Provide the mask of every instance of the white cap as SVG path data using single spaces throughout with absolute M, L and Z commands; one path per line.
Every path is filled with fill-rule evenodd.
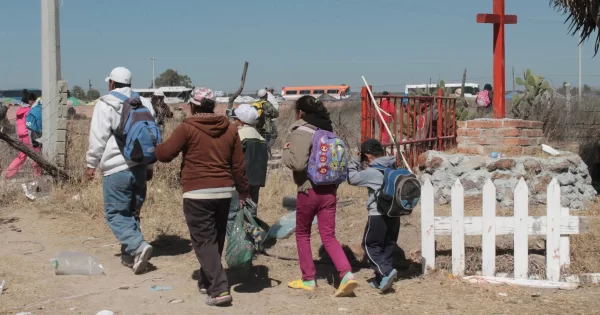
M 111 80 L 118 83 L 125 84 L 131 84 L 132 77 L 132 73 L 127 68 L 121 67 L 117 67 L 112 70 L 109 76 L 105 80 L 105 82 L 109 82 Z
M 154 96 L 160 97 L 164 97 L 165 96 L 163 92 L 159 90 L 157 90 L 154 92 Z
M 251 125 L 255 125 L 259 117 L 258 112 L 254 107 L 248 104 L 242 104 L 233 110 L 232 114 L 232 118 L 238 119 L 239 120 L 246 124 Z
M 265 89 L 260 89 L 257 94 L 258 97 L 261 98 L 267 95 L 267 90 Z

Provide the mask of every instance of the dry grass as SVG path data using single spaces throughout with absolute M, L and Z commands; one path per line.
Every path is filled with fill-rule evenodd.
M 182 213 L 182 195 L 179 182 L 180 158 L 169 164 L 156 164 L 154 179 L 149 183 L 147 200 L 142 212 L 143 233 L 150 240 L 165 236 L 188 237 L 188 231 Z M 101 220 L 104 216 L 101 177 L 92 182 L 80 181 L 54 186 L 52 202 L 39 204 L 40 211 L 69 219 L 68 215 L 74 213 L 84 213 Z M 342 184 L 338 192 L 338 199 L 345 202 L 338 210 L 338 238 L 354 256 L 353 261 L 363 261 L 363 255 L 360 247 L 366 216 L 364 205 L 367 193 L 362 189 Z M 600 250 L 600 229 L 598 219 L 600 207 L 597 203 L 592 209 L 578 214 L 591 216 L 591 229 L 589 234 L 572 237 L 572 271 L 576 273 L 600 272 L 600 261 L 598 257 Z M 278 169 L 269 171 L 266 187 L 261 190 L 259 217 L 270 225 L 289 212 L 282 207 L 282 197 L 295 195 L 296 188 L 288 170 Z M 360 102 L 333 102 L 328 105 L 337 132 L 353 147 L 359 145 L 360 135 Z M 85 165 L 85 155 L 88 145 L 89 120 L 71 120 L 69 126 L 67 168 L 76 179 L 81 178 Z M 407 258 L 413 260 L 412 264 L 417 270 L 420 259 L 420 212 L 418 208 L 411 217 L 403 218 L 399 244 Z M 497 272 L 512 272 L 512 237 L 498 237 Z M 467 273 L 473 274 L 481 269 L 480 237 L 467 237 Z M 438 253 L 437 268 L 451 270 L 450 248 L 450 237 L 440 237 L 437 244 Z M 283 110 L 278 120 L 279 138 L 276 145 L 281 146 L 293 119 L 293 110 Z M 19 205 L 27 201 L 19 194 L 15 193 L 15 188 L 3 187 L 0 206 Z M 271 250 L 273 254 L 288 257 L 296 257 L 295 244 L 292 240 L 283 240 Z M 465 203 L 466 216 L 481 216 L 481 198 L 468 198 Z M 530 238 L 532 253 L 543 253 L 544 238 Z M 0 161 L 4 166 L 16 153 L 9 150 L 0 150 Z M 449 205 L 436 207 L 436 216 L 446 216 L 450 214 Z M 533 262 L 530 267 L 531 273 L 543 275 L 545 267 Z M 545 207 L 531 207 L 530 215 L 544 215 Z M 498 208 L 498 216 L 512 216 L 512 209 Z M 315 259 L 325 258 L 319 251 L 320 243 L 315 241 Z M 170 134 L 178 122 L 169 122 L 166 127 L 166 133 Z

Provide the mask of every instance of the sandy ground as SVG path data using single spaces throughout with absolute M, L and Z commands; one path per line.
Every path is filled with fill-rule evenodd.
M 31 205 L 0 209 L 0 279 L 8 280 L 8 288 L 0 297 L 0 314 L 14 314 L 18 312 L 31 312 L 35 314 L 95 314 L 105 308 L 119 314 L 389 314 L 596 314 L 600 309 L 600 287 L 584 287 L 574 291 L 541 290 L 502 286 L 464 284 L 440 272 L 421 278 L 419 268 L 415 263 L 399 262 L 402 278 L 396 283 L 394 292 L 383 295 L 369 288 L 366 282 L 372 274 L 361 262 L 353 261 L 360 283 L 354 298 L 333 298 L 335 270 L 316 252 L 320 288 L 314 293 L 294 291 L 286 287 L 286 283 L 299 275 L 297 260 L 260 256 L 250 273 L 242 276 L 230 274 L 234 304 L 226 309 L 206 306 L 192 278 L 198 265 L 187 238 L 175 236 L 164 236 L 155 241 L 156 255 L 152 260 L 153 267 L 147 274 L 136 276 L 128 269 L 120 265 L 116 241 L 100 217 L 74 213 L 67 216 L 40 210 Z M 49 260 L 65 250 L 84 252 L 96 256 L 104 266 L 107 276 L 55 276 Z M 338 229 L 341 241 L 353 248 L 359 242 L 365 218 L 341 208 L 340 217 L 351 222 Z M 270 250 L 271 255 L 295 258 L 294 238 L 281 241 Z M 415 245 L 409 226 L 405 222 L 400 247 L 406 248 L 407 256 L 412 256 Z M 150 292 L 152 285 L 171 286 L 173 290 L 161 292 Z M 321 245 L 317 238 L 312 242 L 316 250 Z M 171 300 L 184 300 L 172 305 Z

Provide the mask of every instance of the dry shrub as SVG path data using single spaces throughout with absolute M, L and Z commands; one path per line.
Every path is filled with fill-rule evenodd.
M 575 97 L 572 98 L 570 109 L 567 104 L 566 100 L 561 98 L 554 98 L 542 113 L 538 113 L 536 119 L 540 120 L 544 122 L 544 134 L 552 144 L 556 146 L 560 149 L 573 151 L 579 154 L 583 160 L 588 166 L 594 182 L 600 181 L 600 167 L 599 163 L 600 143 L 598 139 L 600 139 L 600 97 L 596 96 L 586 96 L 579 100 Z
M 576 215 L 587 216 L 589 220 L 589 228 L 588 233 L 579 235 L 574 235 L 570 237 L 571 243 L 571 263 L 570 270 L 572 274 L 593 273 L 600 272 L 600 205 L 597 200 L 589 210 L 581 212 L 572 213 L 571 215 Z

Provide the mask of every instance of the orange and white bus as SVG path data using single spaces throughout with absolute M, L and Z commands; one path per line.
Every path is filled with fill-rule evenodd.
M 303 96 L 308 95 L 313 96 L 317 98 L 324 94 L 327 94 L 332 97 L 338 99 L 344 99 L 350 97 L 350 87 L 346 85 L 328 85 L 324 86 L 295 86 L 283 87 L 281 93 L 283 98 L 289 101 L 293 101 L 298 99 Z

